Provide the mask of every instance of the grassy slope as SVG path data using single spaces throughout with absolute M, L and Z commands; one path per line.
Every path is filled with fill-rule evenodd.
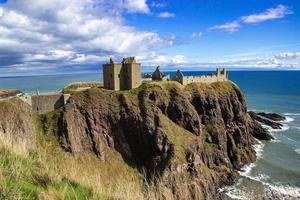
M 145 188 L 143 184 L 143 176 L 137 170 L 126 165 L 119 153 L 113 150 L 109 154 L 105 162 L 100 161 L 93 153 L 85 153 L 77 155 L 72 155 L 63 151 L 60 147 L 56 138 L 49 136 L 45 136 L 40 119 L 38 117 L 37 121 L 38 133 L 38 146 L 36 150 L 30 150 L 18 149 L 18 146 L 9 145 L 9 141 L 1 139 L 0 146 L 0 199 L 35 199 L 43 196 L 47 199 L 134 199 L 144 199 L 145 191 L 150 199 L 154 199 L 158 195 L 150 188 Z M 188 147 L 191 142 L 197 138 L 192 134 L 174 123 L 165 116 L 161 116 L 163 120 L 163 128 L 170 140 L 175 146 L 175 158 L 179 164 L 185 162 L 185 157 L 189 150 Z M 138 110 L 138 100 L 137 95 L 140 90 L 159 87 L 168 90 L 174 88 L 186 89 L 191 90 L 196 88 L 208 92 L 218 91 L 221 96 L 225 88 L 232 89 L 232 84 L 222 83 L 222 88 L 217 84 L 210 85 L 204 84 L 190 85 L 185 87 L 175 82 L 151 82 L 143 85 L 139 88 L 129 91 L 122 91 L 117 93 L 122 94 L 132 102 L 132 106 Z M 54 118 L 58 111 L 48 114 L 49 122 L 46 126 L 55 126 L 55 124 L 51 124 L 51 118 Z M 110 92 L 102 89 L 93 89 L 89 92 Z
M 102 162 L 92 153 L 86 153 L 75 156 L 65 152 L 60 147 L 56 138 L 44 135 L 42 125 L 39 118 L 36 116 L 36 124 L 38 131 L 37 136 L 38 140 L 37 149 L 33 150 L 24 148 L 24 145 L 12 143 L 9 138 L 5 138 L 1 133 L 0 144 L 0 199 L 73 199 L 142 199 L 142 176 L 134 169 L 125 164 L 121 156 L 116 151 L 111 151 L 108 156 L 109 160 Z M 52 118 L 55 112 L 48 115 Z M 19 108 L 14 109 L 19 110 Z
M 64 88 L 63 88 L 62 92 L 65 94 L 71 94 L 79 91 L 76 91 L 80 88 L 102 88 L 103 86 L 103 84 L 98 82 L 76 82 L 78 83 L 73 83 L 69 85 Z

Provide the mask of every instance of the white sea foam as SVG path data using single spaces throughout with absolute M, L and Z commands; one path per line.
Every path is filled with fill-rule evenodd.
M 287 119 L 284 120 L 280 122 L 284 123 L 288 123 L 294 121 L 294 118 L 286 116 L 285 118 Z
M 295 198 L 300 198 L 300 188 L 296 187 L 280 185 L 274 185 L 267 183 L 263 182 L 261 183 L 268 187 L 271 191 L 271 192 L 276 194 L 277 195 L 283 196 L 284 199 L 292 197 Z
M 300 154 L 300 149 L 295 149 L 295 152 L 299 154 Z
M 257 176 L 251 176 L 248 174 L 247 173 L 244 177 L 251 179 L 251 180 L 259 182 L 264 185 L 267 189 L 268 192 L 269 190 L 271 194 L 276 194 L 276 196 L 291 197 L 296 198 L 300 198 L 300 188 L 290 186 L 286 185 L 279 185 L 281 184 L 275 185 L 266 182 L 270 177 L 266 175 L 262 174 L 261 174 Z
M 265 128 L 272 133 L 273 132 L 280 132 L 288 130 L 290 127 L 290 126 L 286 124 L 282 124 L 284 125 L 280 128 L 282 129 L 274 129 L 271 127 L 267 125 L 263 124 L 260 125 L 264 128 Z
M 244 168 L 243 166 L 239 172 L 240 175 L 246 177 L 250 177 L 251 170 L 256 166 L 256 162 L 252 163 L 248 164 L 250 165 L 245 165 Z M 264 146 L 264 145 L 261 141 L 257 140 L 256 140 L 258 143 L 254 145 L 253 146 L 256 153 L 257 159 L 258 159 L 262 158 L 263 154 L 262 154 Z
M 240 200 L 246 200 L 249 198 L 246 198 L 246 194 L 242 191 L 234 187 L 231 187 L 224 189 L 225 194 L 231 198 L 231 199 Z
M 241 176 L 248 177 L 249 176 L 252 169 L 253 168 L 257 165 L 254 163 L 250 163 L 252 164 L 246 165 L 240 169 L 239 173 Z
M 291 127 L 286 124 L 282 124 L 284 125 L 280 128 L 282 129 L 274 129 L 271 131 L 276 132 L 282 132 L 287 130 Z
M 259 143 L 254 145 L 253 146 L 256 153 L 257 159 L 258 159 L 262 157 L 262 153 L 263 151 L 264 145 L 261 141 L 257 140 L 255 140 Z
M 283 115 L 288 116 L 300 116 L 300 113 L 283 113 Z
M 280 143 L 281 141 L 275 137 L 273 135 L 274 139 L 269 142 L 273 143 Z

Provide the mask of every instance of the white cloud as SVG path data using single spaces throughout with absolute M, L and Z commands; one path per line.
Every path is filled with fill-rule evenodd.
M 192 32 L 192 37 L 197 38 L 198 38 L 202 37 L 203 33 L 201 32 L 194 32 L 193 34 Z
M 260 53 L 262 54 L 256 53 L 247 53 L 225 56 L 222 58 L 231 58 L 229 59 L 223 59 L 215 60 L 207 62 L 190 62 L 186 65 L 192 68 L 207 67 L 216 67 L 216 66 L 232 68 L 269 68 L 292 69 L 300 69 L 300 52 L 292 52 L 270 53 L 268 54 L 264 53 Z
M 170 56 L 162 54 L 158 54 L 154 52 L 151 52 L 150 54 L 138 56 L 137 58 L 146 66 L 170 66 L 179 67 L 183 65 L 189 64 L 189 62 L 187 58 L 183 55 L 178 55 Z
M 166 3 L 156 2 L 152 2 L 151 5 L 151 7 L 158 8 L 162 8 L 166 7 L 167 4 Z
M 150 11 L 145 0 L 115 0 L 117 1 L 104 0 L 100 1 L 96 0 L 68 0 L 70 1 L 60 0 L 47 1 L 41 0 L 11 0 L 4 4 L 0 4 L 0 54 L 1 64 L 0 68 L 7 67 L 16 67 L 16 69 L 25 68 L 32 69 L 32 67 L 58 68 L 72 64 L 90 62 L 98 63 L 102 61 L 104 57 L 111 55 L 118 57 L 142 54 L 146 52 L 159 51 L 161 48 L 173 45 L 175 38 L 162 38 L 155 32 L 139 30 L 125 23 L 122 14 L 125 12 L 136 12 L 149 13 Z
M 221 31 L 234 32 L 239 30 L 240 26 L 240 24 L 236 21 L 232 21 L 234 22 L 230 22 L 223 24 L 214 26 L 208 29 L 211 31 Z
M 162 12 L 157 15 L 159 18 L 170 18 L 175 17 L 175 14 L 174 13 L 166 12 Z
M 300 52 L 282 52 L 275 56 L 277 59 L 291 60 L 300 58 Z
M 150 10 L 147 4 L 146 5 L 146 0 L 125 0 L 125 5 L 126 9 L 130 12 L 140 12 L 149 13 L 150 11 Z
M 241 21 L 244 23 L 249 24 L 254 24 L 262 22 L 269 20 L 284 18 L 286 15 L 291 14 L 292 14 L 292 10 L 291 12 L 286 6 L 282 5 L 278 5 L 276 8 L 272 8 L 268 9 L 264 12 L 250 15 L 241 17 Z
M 283 18 L 287 15 L 289 14 L 293 14 L 293 12 L 283 5 L 279 5 L 276 7 L 267 9 L 265 12 L 252 14 L 247 16 L 243 16 L 232 22 L 230 22 L 223 24 L 214 26 L 208 29 L 211 31 L 220 30 L 222 31 L 233 32 L 240 30 L 241 24 L 257 24 L 265 21 Z

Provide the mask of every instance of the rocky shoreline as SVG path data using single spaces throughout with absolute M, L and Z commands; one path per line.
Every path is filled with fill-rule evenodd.
M 252 111 L 250 111 L 248 112 L 251 117 L 252 118 L 257 121 L 261 123 L 274 129 L 282 129 L 283 125 L 283 124 L 279 122 L 283 121 L 287 119 L 285 117 L 280 115 L 276 113 L 270 113 L 260 112 L 256 113 Z

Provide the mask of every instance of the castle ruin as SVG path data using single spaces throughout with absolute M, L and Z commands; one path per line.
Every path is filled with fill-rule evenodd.
M 176 73 L 176 77 L 173 79 L 176 81 L 182 84 L 182 85 L 186 85 L 192 83 L 207 83 L 209 84 L 214 82 L 223 81 L 227 81 L 228 79 L 228 73 L 226 68 L 225 67 L 222 71 L 219 69 L 217 69 L 215 74 L 207 75 L 189 76 L 184 76 L 182 72 L 179 69 Z
M 114 62 L 111 57 L 109 63 L 103 65 L 103 75 L 104 87 L 105 89 L 116 90 L 130 90 L 130 89 L 139 87 L 141 84 L 141 64 L 136 62 L 135 57 L 129 57 L 123 59 L 122 63 L 114 63 Z
M 151 76 L 153 81 L 166 81 L 170 80 L 170 76 L 165 74 L 160 71 L 160 66 L 157 66 L 156 70 L 153 72 Z

